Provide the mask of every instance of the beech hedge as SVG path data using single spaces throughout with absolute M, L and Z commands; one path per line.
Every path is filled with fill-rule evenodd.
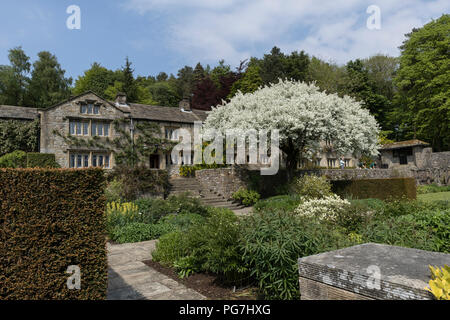
M 416 199 L 417 190 L 415 178 L 390 178 L 388 179 L 362 179 L 352 180 L 332 181 L 332 191 L 337 194 L 343 197 L 351 196 L 356 199 L 376 198 L 381 200 L 405 198 L 412 199 Z
M 0 169 L 0 299 L 26 300 L 31 299 L 106 299 L 107 281 L 106 224 L 104 189 L 105 180 L 102 169 L 30 169 Z M 81 274 L 81 289 L 68 289 L 68 280 L 73 275 L 67 272 L 69 266 L 79 266 Z

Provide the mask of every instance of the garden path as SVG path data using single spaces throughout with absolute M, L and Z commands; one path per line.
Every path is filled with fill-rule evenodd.
M 151 253 L 155 248 L 156 240 L 135 243 L 119 244 L 107 244 L 108 256 L 108 285 L 107 300 L 197 300 L 206 299 L 203 295 L 187 287 L 160 273 L 142 262 L 151 259 Z

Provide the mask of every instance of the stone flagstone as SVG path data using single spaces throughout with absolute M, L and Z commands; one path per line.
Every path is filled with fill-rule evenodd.
M 135 243 L 112 245 L 107 243 L 108 255 L 108 285 L 107 300 L 197 300 L 206 299 L 203 295 L 187 287 L 146 265 L 142 261 L 151 259 L 151 253 L 155 248 L 156 240 Z

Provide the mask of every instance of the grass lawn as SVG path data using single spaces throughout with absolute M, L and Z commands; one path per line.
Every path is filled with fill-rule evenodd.
M 448 192 L 441 192 L 433 193 L 421 194 L 417 195 L 417 199 L 419 200 L 426 201 L 445 200 L 450 201 L 450 191 L 446 191 Z

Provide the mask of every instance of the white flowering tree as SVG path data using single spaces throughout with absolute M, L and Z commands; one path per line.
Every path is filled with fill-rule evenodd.
M 224 134 L 227 129 L 262 130 L 278 129 L 280 137 L 280 148 L 286 157 L 286 166 L 291 177 L 300 157 L 310 159 L 320 151 L 320 141 L 331 140 L 335 152 L 342 155 L 350 153 L 357 157 L 363 154 L 370 155 L 377 155 L 377 140 L 379 128 L 375 118 L 355 100 L 347 96 L 342 98 L 335 94 L 328 94 L 320 91 L 315 85 L 281 79 L 277 84 L 263 87 L 253 93 L 243 94 L 239 92 L 228 102 L 213 108 L 205 122 L 204 128 L 217 130 Z

